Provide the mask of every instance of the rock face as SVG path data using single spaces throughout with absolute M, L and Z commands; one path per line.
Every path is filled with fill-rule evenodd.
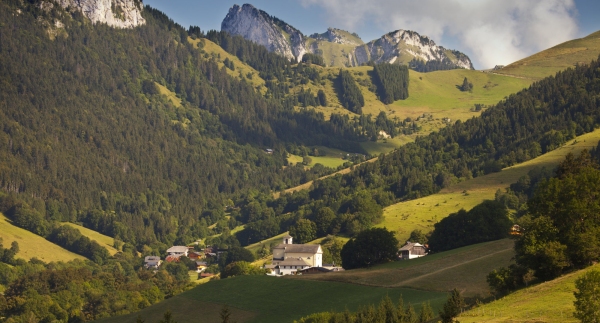
M 56 0 L 64 8 L 68 8 L 75 9 L 81 12 L 94 23 L 105 23 L 110 26 L 120 28 L 132 28 L 144 24 L 145 20 L 142 16 L 143 5 L 141 0 Z
M 359 46 L 365 43 L 355 34 L 350 34 L 349 32 L 339 29 L 333 28 L 329 28 L 325 33 L 321 34 L 316 33 L 309 36 L 309 37 L 314 39 L 318 41 L 325 41 L 338 44 L 345 45 L 350 45 Z
M 419 59 L 425 62 L 432 61 L 441 61 L 445 59 L 449 60 L 458 68 L 473 69 L 472 63 L 468 57 L 460 52 L 446 49 L 441 46 L 437 46 L 434 41 L 413 31 L 403 30 L 398 30 L 387 34 L 376 40 L 370 42 L 363 46 L 357 47 L 354 51 L 354 57 L 351 61 L 352 65 L 359 65 L 371 61 L 378 63 L 388 62 L 393 63 L 398 60 L 402 63 L 406 63 L 414 58 Z
M 413 31 L 399 30 L 387 34 L 366 44 L 356 35 L 340 29 L 330 28 L 324 33 L 320 34 L 316 33 L 306 37 L 299 30 L 259 9 L 249 4 L 233 5 L 221 25 L 221 30 L 234 35 L 239 35 L 266 47 L 269 51 L 278 53 L 292 60 L 300 61 L 303 55 L 307 52 L 323 56 L 327 65 L 332 66 L 357 66 L 368 62 L 406 64 L 415 58 L 425 62 L 431 61 L 448 62 L 450 66 L 458 68 L 473 69 L 470 59 L 463 53 L 437 46 L 434 41 Z
M 240 35 L 246 39 L 253 41 L 264 46 L 270 51 L 279 53 L 292 60 L 299 61 L 307 51 L 305 45 L 305 36 L 295 28 L 280 20 L 271 16 L 249 4 L 245 4 L 241 7 L 237 5 L 232 6 L 221 25 L 221 30 L 228 32 L 233 35 Z

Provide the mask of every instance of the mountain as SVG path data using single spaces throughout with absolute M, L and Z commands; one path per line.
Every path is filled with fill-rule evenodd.
M 233 35 L 240 35 L 246 39 L 253 41 L 266 47 L 269 51 L 279 53 L 289 59 L 301 59 L 303 54 L 307 52 L 305 45 L 305 37 L 300 31 L 284 22 L 249 4 L 244 4 L 242 7 L 235 5 L 231 8 L 221 25 L 221 30 L 226 31 Z
M 94 23 L 104 23 L 112 27 L 125 28 L 131 28 L 145 24 L 145 20 L 142 16 L 143 6 L 141 0 L 98 0 L 94 1 L 72 0 L 57 0 L 59 5 L 66 9 L 69 8 L 79 11 Z M 51 2 L 40 2 L 43 6 L 48 7 L 52 6 Z
M 353 65 L 360 65 L 372 61 L 375 63 L 381 63 L 385 62 L 392 63 L 398 62 L 402 64 L 407 64 L 413 59 L 421 60 L 425 62 L 436 61 L 442 62 L 448 59 L 455 68 L 473 69 L 473 66 L 468 56 L 458 51 L 445 49 L 444 47 L 436 45 L 434 41 L 413 31 L 405 30 L 399 30 L 389 33 L 376 40 L 370 42 L 363 46 L 355 48 L 353 57 L 348 57 Z
M 457 68 L 474 69 L 468 56 L 458 51 L 446 49 L 436 45 L 434 41 L 413 31 L 399 30 L 387 34 L 366 44 L 357 35 L 340 29 L 332 28 L 321 34 L 316 33 L 307 37 L 294 27 L 249 4 L 245 4 L 241 7 L 236 4 L 230 9 L 221 26 L 221 30 L 234 35 L 239 35 L 264 46 L 270 51 L 278 53 L 289 59 L 299 61 L 304 53 L 311 53 L 321 55 L 328 66 L 359 66 L 370 62 L 379 63 L 385 62 L 390 63 L 408 64 L 414 60 L 422 63 L 413 65 L 418 66 L 432 62 L 437 62 L 438 68 L 431 68 L 428 70 Z

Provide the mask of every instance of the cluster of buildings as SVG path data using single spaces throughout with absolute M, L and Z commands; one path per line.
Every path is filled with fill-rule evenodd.
M 269 271 L 269 275 L 279 276 L 284 275 L 322 273 L 343 271 L 344 269 L 334 264 L 323 264 L 323 250 L 320 244 L 293 244 L 293 237 L 289 235 L 285 235 L 281 243 L 273 248 L 272 263 L 263 267 Z M 196 261 L 197 268 L 197 272 L 201 273 L 208 267 L 207 262 L 202 260 L 211 257 L 218 257 L 223 251 L 209 246 L 200 252 L 194 251 L 194 247 L 180 246 L 174 246 L 166 250 L 165 262 L 179 262 L 182 256 L 187 257 L 192 260 Z M 418 243 L 408 242 L 398 250 L 398 258 L 405 260 L 421 257 L 427 255 L 427 247 Z M 147 256 L 144 260 L 146 269 L 158 269 L 163 262 L 159 256 Z
M 194 247 L 182 246 L 173 246 L 166 250 L 165 262 L 179 262 L 182 256 L 196 262 L 196 270 L 200 273 L 208 267 L 208 263 L 205 261 L 207 258 L 216 257 L 223 251 L 217 249 L 209 246 L 199 252 L 194 251 Z M 144 266 L 148 269 L 158 269 L 163 262 L 160 256 L 146 256 L 144 260 Z

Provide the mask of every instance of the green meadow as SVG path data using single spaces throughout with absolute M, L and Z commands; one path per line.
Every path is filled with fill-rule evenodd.
M 89 238 L 90 240 L 94 240 L 107 249 L 111 256 L 115 254 L 120 251 L 114 248 L 114 238 L 104 235 L 96 231 L 83 227 L 83 226 L 67 222 L 63 224 L 78 229 L 81 233 L 81 234 Z
M 590 149 L 596 147 L 600 138 L 600 129 L 580 136 L 561 147 L 524 163 L 503 169 L 501 172 L 485 175 L 458 183 L 442 190 L 439 193 L 413 200 L 403 202 L 389 206 L 384 209 L 384 221 L 376 227 L 384 227 L 396 233 L 397 238 L 401 241 L 408 239 L 411 231 L 417 229 L 428 232 L 433 230 L 433 225 L 443 218 L 462 209 L 469 210 L 486 199 L 494 199 L 497 189 L 503 190 L 536 167 L 554 168 L 561 162 L 568 153 L 578 154 L 584 149 Z
M 589 270 L 596 270 L 600 269 L 600 264 L 589 268 L 571 273 L 553 280 L 528 287 L 515 292 L 490 303 L 474 308 L 461 314 L 457 319 L 461 322 L 465 323 L 484 322 L 494 323 L 523 322 L 546 322 L 550 323 L 571 322 L 581 322 L 573 317 L 574 307 L 574 303 L 575 280 Z
M 411 288 L 422 290 L 445 292 L 457 287 L 465 297 L 471 297 L 484 298 L 490 296 L 486 277 L 489 272 L 500 267 L 506 267 L 510 265 L 514 256 L 514 242 L 510 239 L 503 239 L 469 246 L 410 260 L 392 262 L 365 269 L 358 269 L 321 275 L 314 275 L 294 276 L 293 279 L 304 280 L 331 281 L 353 284 L 391 288 Z
M 556 73 L 567 68 L 572 67 L 578 64 L 588 64 L 593 60 L 597 60 L 600 54 L 600 30 L 583 38 L 568 41 L 513 63 L 505 67 L 498 71 L 492 71 L 495 73 L 523 78 L 538 80 Z
M 3 240 L 3 244 L 5 248 L 10 246 L 13 241 L 17 241 L 19 245 L 19 251 L 15 257 L 27 260 L 35 257 L 46 262 L 59 261 L 63 261 L 65 262 L 76 259 L 83 260 L 87 258 L 84 257 L 69 251 L 31 232 L 13 225 L 10 220 L 0 213 L 0 236 Z
M 333 282 L 301 280 L 264 276 L 241 276 L 227 279 L 210 281 L 172 298 L 133 314 L 100 320 L 97 322 L 133 322 L 139 316 L 148 323 L 158 322 L 162 317 L 163 313 L 169 310 L 173 313 L 173 319 L 180 323 L 193 322 L 219 322 L 219 313 L 225 303 L 232 313 L 231 320 L 239 323 L 244 322 L 291 322 L 312 313 L 327 311 L 355 311 L 362 306 L 379 303 L 382 298 L 389 296 L 395 303 L 401 296 L 405 303 L 412 303 L 418 311 L 420 303 L 429 301 L 436 312 L 447 299 L 447 293 L 426 291 L 404 288 L 385 288 Z

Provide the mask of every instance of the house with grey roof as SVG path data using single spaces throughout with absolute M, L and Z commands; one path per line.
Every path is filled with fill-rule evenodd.
M 418 243 L 413 243 L 409 241 L 407 241 L 407 242 L 404 246 L 399 249 L 398 254 L 399 258 L 405 260 L 412 259 L 420 257 L 427 255 L 427 248 L 424 246 Z
M 162 262 L 159 256 L 146 256 L 144 260 L 144 267 L 147 269 L 158 269 Z
M 185 256 L 186 257 L 188 256 L 189 248 L 186 246 L 173 246 L 166 250 L 168 256 L 173 256 L 177 258 L 181 256 Z
M 264 267 L 272 270 L 273 273 L 279 275 L 286 275 L 293 274 L 297 271 L 312 267 L 322 267 L 322 260 L 323 252 L 321 246 L 317 244 L 293 244 L 293 238 L 289 235 L 283 236 L 283 242 L 273 248 L 273 261 L 271 265 Z

